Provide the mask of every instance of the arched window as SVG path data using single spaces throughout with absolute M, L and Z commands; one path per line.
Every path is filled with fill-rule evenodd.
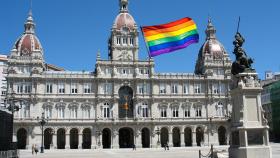
M 48 105 L 44 107 L 44 113 L 46 118 L 52 118 L 52 106 Z
M 91 110 L 90 106 L 86 105 L 88 106 L 84 106 L 82 109 L 83 118 L 85 119 L 89 119 L 90 117 L 90 108 Z
M 74 119 L 77 118 L 77 113 L 78 107 L 74 105 L 73 104 L 70 108 L 70 118 Z
M 173 107 L 172 108 L 172 117 L 176 118 L 179 117 L 179 107 L 177 106 Z
M 148 117 L 148 104 L 145 102 L 143 102 L 141 106 L 139 108 L 139 112 L 137 113 L 139 113 L 141 117 Z
M 57 114 L 58 118 L 65 118 L 65 106 L 60 105 L 60 106 L 57 107 Z
M 18 113 L 18 117 L 21 118 L 29 118 L 30 116 L 30 105 L 26 103 L 20 103 L 21 105 L 20 104 L 21 108 L 22 109 L 19 109 Z
M 222 103 L 220 102 L 219 101 L 216 107 L 216 115 L 220 117 L 224 116 L 224 107 Z
M 110 107 L 108 102 L 105 102 L 103 106 L 103 117 L 105 118 L 109 118 L 110 116 Z

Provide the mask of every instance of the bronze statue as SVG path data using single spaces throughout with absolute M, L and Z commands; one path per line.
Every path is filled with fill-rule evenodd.
M 247 71 L 251 70 L 251 71 L 253 70 L 252 67 L 253 60 L 251 58 L 247 57 L 247 55 L 245 51 L 242 47 L 243 43 L 246 41 L 238 31 L 235 36 L 235 40 L 233 41 L 234 49 L 234 53 L 236 57 L 236 61 L 233 62 L 231 72 L 234 75 Z

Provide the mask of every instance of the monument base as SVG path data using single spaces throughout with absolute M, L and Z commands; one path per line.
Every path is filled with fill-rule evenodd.
M 230 147 L 229 150 L 229 158 L 267 158 L 268 154 L 269 156 L 269 158 L 272 157 L 271 148 L 270 146 L 253 146 L 251 147 L 249 146 L 245 147 Z

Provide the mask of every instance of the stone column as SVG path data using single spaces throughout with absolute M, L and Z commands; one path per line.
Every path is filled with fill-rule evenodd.
M 57 149 L 57 133 L 54 133 L 52 136 L 52 149 Z
M 78 149 L 82 149 L 83 137 L 82 133 L 79 133 L 78 136 Z
M 172 131 L 169 131 L 169 136 L 168 143 L 169 147 L 173 147 L 173 142 Z
M 113 132 L 112 141 L 112 148 L 114 148 L 118 149 L 119 147 L 119 134 L 117 129 L 116 128 Z
M 193 129 L 192 134 L 192 146 L 197 146 L 196 137 L 196 133 L 195 129 Z
M 66 136 L 65 141 L 65 149 L 70 149 L 70 134 L 68 128 L 65 134 L 65 138 Z
M 263 133 L 264 137 L 264 141 L 263 141 L 265 145 L 269 145 L 269 134 L 268 130 L 264 130 Z
M 136 131 L 134 137 L 134 141 L 135 139 L 134 143 L 137 148 L 142 148 L 141 139 L 141 131 L 137 130 Z
M 185 145 L 185 135 L 183 130 L 181 133 L 180 131 L 181 136 L 180 134 L 180 139 L 181 147 L 184 147 Z
M 97 141 L 96 137 L 95 130 L 92 129 L 91 132 L 91 149 L 96 149 L 97 148 L 97 144 L 95 143 L 97 142 L 96 139 Z

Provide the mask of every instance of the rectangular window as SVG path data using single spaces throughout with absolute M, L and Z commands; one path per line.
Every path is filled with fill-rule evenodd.
M 64 107 L 58 107 L 58 118 L 64 118 L 65 116 L 65 112 Z
M 74 118 L 73 119 L 77 118 L 77 107 L 72 107 L 70 110 L 70 118 Z
M 123 68 L 121 71 L 122 74 L 129 74 L 129 70 L 127 68 Z
M 90 108 L 84 108 L 83 111 L 83 118 L 88 119 L 90 118 Z
M 218 83 L 214 83 L 213 86 L 213 93 L 215 94 L 219 94 L 220 93 L 219 84 Z
M 186 110 L 185 108 L 184 115 L 186 117 L 190 117 L 190 109 L 188 107 Z
M 121 39 L 122 38 L 118 37 L 117 38 L 116 44 L 120 45 L 121 43 Z
M 138 71 L 140 71 L 140 74 L 145 75 L 145 74 L 149 74 L 149 70 L 146 68 L 142 68 Z
M 71 86 L 71 94 L 77 94 L 78 93 L 77 84 L 76 83 L 72 83 Z
M 174 94 L 178 94 L 178 84 L 173 84 L 172 87 L 172 93 Z
M 138 84 L 138 93 L 141 94 L 148 94 L 149 92 L 149 85 L 145 83 L 142 83 Z
M 25 83 L 24 88 L 24 93 L 31 93 L 32 88 L 31 83 Z
M 53 91 L 53 87 L 52 83 L 47 83 L 46 86 L 46 93 L 52 93 Z
M 179 117 L 179 112 L 177 107 L 175 108 L 173 108 L 172 111 L 172 116 L 175 117 Z
M 196 117 L 201 117 L 202 115 L 201 108 L 197 108 L 196 111 Z
M 189 94 L 189 84 L 185 83 L 183 86 L 183 93 L 185 94 Z
M 52 111 L 50 106 L 46 106 L 48 107 L 45 107 L 44 111 L 45 117 L 46 118 L 51 118 L 52 116 Z
M 130 41 L 130 45 L 134 45 L 134 40 L 131 36 Z
M 167 109 L 165 108 L 161 108 L 161 117 L 165 117 L 163 118 L 167 117 Z
M 84 86 L 84 93 L 87 94 L 91 93 L 91 84 L 89 83 L 85 83 Z
M 110 111 L 109 107 L 104 107 L 103 110 L 104 116 L 103 114 L 104 118 L 109 118 L 110 116 Z
M 201 84 L 194 84 L 194 93 L 196 94 L 200 94 L 201 92 Z
M 127 38 L 123 38 L 123 44 L 126 45 L 127 43 Z
M 161 83 L 159 88 L 160 94 L 166 94 L 166 84 L 162 83 Z
M 59 83 L 58 86 L 58 93 L 62 94 L 65 93 L 65 84 L 63 83 Z
M 112 92 L 112 84 L 108 83 L 105 83 L 104 86 L 104 94 L 111 94 Z

